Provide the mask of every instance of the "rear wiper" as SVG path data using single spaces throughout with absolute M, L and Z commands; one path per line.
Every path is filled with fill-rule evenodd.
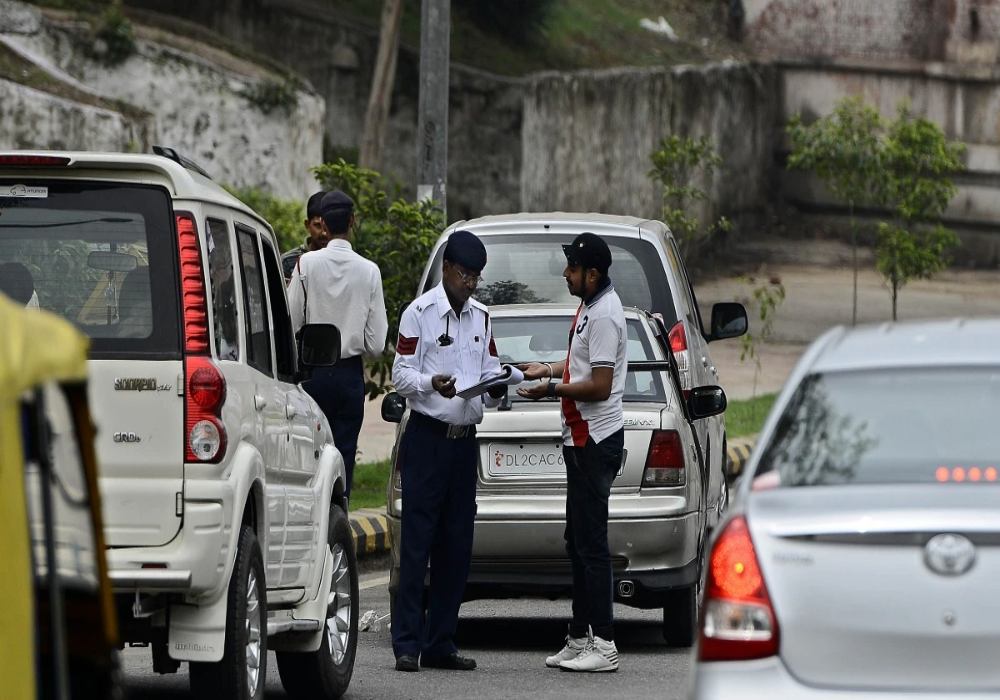
M 0 228 L 14 228 L 33 229 L 52 228 L 81 225 L 95 223 L 134 223 L 135 219 L 126 218 L 106 217 L 95 219 L 53 223 L 39 224 L 26 223 L 20 224 L 0 224 Z

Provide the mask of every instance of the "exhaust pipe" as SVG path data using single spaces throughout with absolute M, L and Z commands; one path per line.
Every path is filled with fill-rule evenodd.
M 629 580 L 622 580 L 617 584 L 618 593 L 621 598 L 631 598 L 635 593 L 635 586 L 633 582 Z

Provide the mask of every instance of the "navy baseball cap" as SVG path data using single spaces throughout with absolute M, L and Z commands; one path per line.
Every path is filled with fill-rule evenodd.
M 353 211 L 355 204 L 353 200 L 347 195 L 341 191 L 337 190 L 326 192 L 321 201 L 321 213 L 325 214 L 330 211 L 341 209 L 345 209 Z
M 468 230 L 459 230 L 450 235 L 444 251 L 444 260 L 462 265 L 470 271 L 479 274 L 486 265 L 487 259 L 486 248 L 480 239 Z
M 321 205 L 323 199 L 327 193 L 326 191 L 319 191 L 310 196 L 307 202 L 307 207 L 306 211 L 308 220 L 317 217 L 322 216 L 322 209 Z
M 570 266 L 580 266 L 586 269 L 595 269 L 603 275 L 607 274 L 608 270 L 612 263 L 612 257 L 609 247 L 602 238 L 592 232 L 583 232 L 577 236 L 571 244 L 561 246 Z

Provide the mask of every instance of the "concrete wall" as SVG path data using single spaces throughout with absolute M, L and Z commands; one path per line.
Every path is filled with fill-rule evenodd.
M 709 189 L 711 199 L 699 213 L 704 221 L 723 215 L 743 219 L 757 215 L 771 198 L 772 129 L 775 103 L 774 71 L 771 67 L 730 62 L 696 67 L 615 70 L 566 74 L 542 74 L 532 77 L 526 94 L 523 142 L 522 208 L 526 210 L 585 210 L 659 218 L 662 205 L 660 189 L 648 176 L 651 154 L 663 137 L 672 133 L 712 139 L 725 163 Z
M 91 57 L 90 26 L 41 14 L 35 25 L 19 23 L 14 31 L 8 26 L 0 27 L 0 40 L 66 82 L 103 98 L 122 101 L 153 114 L 156 120 L 148 140 L 173 147 L 198 162 L 219 182 L 235 186 L 264 186 L 279 196 L 306 199 L 317 187 L 307 168 L 322 161 L 324 103 L 317 95 L 301 90 L 297 92 L 297 104 L 288 111 L 280 108 L 267 114 L 242 95 L 262 79 L 281 80 L 260 68 L 221 56 L 214 61 L 210 47 L 185 46 L 183 41 L 140 29 L 137 52 L 120 66 L 109 67 Z M 28 123 L 21 129 L 5 120 L 0 128 L 5 140 L 29 147 L 46 147 L 49 143 Z M 74 147 L 94 150 L 115 145 L 106 139 L 89 142 L 82 138 Z M 1 4 L 26 9 L 19 2 Z M 127 141 L 110 150 L 124 150 Z M 141 142 L 133 145 L 146 149 L 149 144 Z
M 0 79 L 0 149 L 32 149 L 125 151 L 133 144 L 141 144 L 148 141 L 152 120 L 126 116 L 116 111 L 91 106 L 63 98 Z

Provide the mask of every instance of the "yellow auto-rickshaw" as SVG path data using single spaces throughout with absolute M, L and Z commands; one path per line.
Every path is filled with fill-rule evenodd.
M 117 696 L 117 621 L 106 567 L 97 469 L 86 389 L 88 341 L 71 324 L 45 311 L 25 309 L 0 293 L 0 700 L 51 698 L 63 700 Z

